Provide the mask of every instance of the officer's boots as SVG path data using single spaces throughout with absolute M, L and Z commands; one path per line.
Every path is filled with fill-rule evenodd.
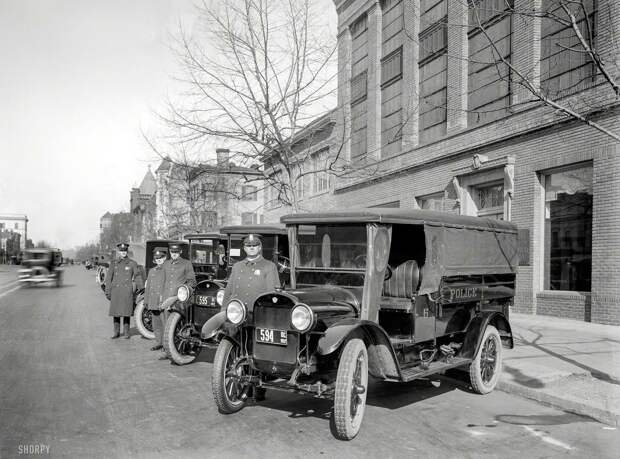
M 119 338 L 120 334 L 120 322 L 116 322 L 116 320 L 113 325 L 114 325 L 114 334 L 111 338 L 111 339 L 115 339 Z
M 130 325 L 129 321 L 126 321 L 123 325 L 123 331 L 124 331 L 123 335 L 124 339 L 130 339 L 130 332 L 129 334 Z

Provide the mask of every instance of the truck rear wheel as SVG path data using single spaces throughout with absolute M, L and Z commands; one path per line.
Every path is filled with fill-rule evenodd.
M 502 345 L 500 336 L 496 328 L 489 324 L 485 329 L 481 344 L 472 363 L 469 368 L 470 381 L 473 389 L 476 393 L 482 394 L 486 394 L 492 391 L 498 383 L 502 369 Z

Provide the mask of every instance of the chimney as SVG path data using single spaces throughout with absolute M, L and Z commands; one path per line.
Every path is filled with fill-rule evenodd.
M 228 165 L 230 157 L 230 153 L 229 149 L 223 148 L 217 148 L 216 150 L 217 164 L 218 167 L 223 167 Z

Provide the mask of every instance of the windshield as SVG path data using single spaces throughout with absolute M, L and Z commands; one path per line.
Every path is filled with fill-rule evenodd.
M 324 284 L 350 286 L 363 286 L 366 261 L 367 246 L 366 241 L 366 228 L 364 224 L 350 225 L 327 225 L 319 225 L 303 226 L 299 228 L 297 239 L 299 248 L 299 260 L 297 268 L 297 281 L 301 284 Z
M 25 255 L 25 259 L 28 260 L 45 260 L 49 258 L 49 253 L 47 252 L 26 252 Z
M 209 239 L 203 240 L 191 240 L 190 261 L 195 264 L 218 264 L 218 246 L 216 241 Z

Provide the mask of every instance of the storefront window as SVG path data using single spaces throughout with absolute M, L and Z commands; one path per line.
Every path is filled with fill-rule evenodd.
M 544 176 L 545 192 L 545 269 L 544 288 L 548 290 L 591 291 L 592 218 L 593 196 L 591 165 L 583 167 L 560 171 Z

